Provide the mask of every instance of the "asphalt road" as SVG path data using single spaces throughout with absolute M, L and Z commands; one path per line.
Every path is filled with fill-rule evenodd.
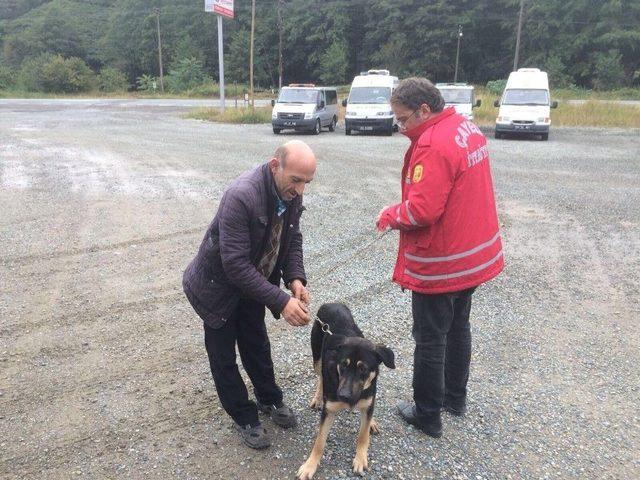
M 217 400 L 208 368 L 201 326 L 181 293 L 181 272 L 195 252 L 227 183 L 241 172 L 267 159 L 279 143 L 295 137 L 308 141 L 319 157 L 319 171 L 306 196 L 303 223 L 306 263 L 316 310 L 323 301 L 346 301 L 365 335 L 395 350 L 397 370 L 382 370 L 375 413 L 383 432 L 371 440 L 369 478 L 453 478 L 468 479 L 543 478 L 640 478 L 640 372 L 640 288 L 640 136 L 638 130 L 552 129 L 549 141 L 489 139 L 507 266 L 502 276 L 477 290 L 472 311 L 474 346 L 468 414 L 463 420 L 444 415 L 444 437 L 436 441 L 403 424 L 394 413 L 396 401 L 411 398 L 412 344 L 409 296 L 390 283 L 398 236 L 389 234 L 353 259 L 350 255 L 374 238 L 373 219 L 382 206 L 398 200 L 401 157 L 408 143 L 404 136 L 345 136 L 343 129 L 317 136 L 273 135 L 269 125 L 246 126 L 204 123 L 179 117 L 191 105 L 108 100 L 51 101 L 0 100 L 0 478 L 148 478 L 291 479 L 311 448 L 319 415 L 306 407 L 314 388 L 308 328 L 291 329 L 282 321 L 268 320 L 277 377 L 301 424 L 292 431 L 280 431 L 265 419 L 275 444 L 261 453 L 243 447 Z M 348 478 L 355 445 L 358 417 L 344 412 L 336 422 L 316 478 Z M 328 276 L 319 276 L 338 261 L 346 264 Z

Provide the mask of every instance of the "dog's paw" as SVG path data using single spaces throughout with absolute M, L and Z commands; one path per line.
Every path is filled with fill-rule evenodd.
M 375 419 L 372 419 L 370 423 L 370 433 L 375 434 L 379 434 L 381 430 L 379 425 L 376 421 Z
M 317 410 L 321 410 L 323 406 L 323 401 L 321 397 L 315 396 L 314 396 L 309 403 L 309 408 Z
M 362 475 L 366 469 L 368 471 L 368 460 L 366 454 L 360 454 L 356 453 L 353 462 L 353 472 L 357 474 Z
M 296 477 L 297 480 L 312 480 L 313 477 L 317 469 L 317 464 L 315 464 L 308 459 L 298 470 Z

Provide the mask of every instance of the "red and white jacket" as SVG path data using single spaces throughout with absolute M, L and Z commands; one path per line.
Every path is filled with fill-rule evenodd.
M 422 293 L 431 294 L 459 291 L 479 285 L 498 275 L 504 267 L 504 262 L 486 139 L 476 125 L 457 114 L 453 108 L 448 108 L 435 117 L 405 133 L 412 142 L 405 155 L 402 173 L 402 202 L 388 207 L 381 213 L 380 224 L 400 230 L 399 250 L 393 278 L 401 287 Z

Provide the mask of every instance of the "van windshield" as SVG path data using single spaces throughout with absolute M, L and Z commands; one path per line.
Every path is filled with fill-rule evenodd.
M 444 99 L 446 104 L 465 104 L 472 103 L 472 91 L 463 89 L 439 89 Z
M 387 87 L 353 87 L 350 91 L 348 102 L 350 104 L 384 104 L 389 103 L 391 92 L 391 88 Z
M 529 105 L 533 106 L 544 105 L 549 105 L 548 91 L 540 89 L 509 89 L 505 91 L 504 98 L 502 102 L 503 105 Z
M 317 90 L 305 89 L 286 88 L 281 90 L 278 100 L 278 103 L 301 103 L 310 104 L 308 103 L 316 104 L 317 102 L 319 92 Z

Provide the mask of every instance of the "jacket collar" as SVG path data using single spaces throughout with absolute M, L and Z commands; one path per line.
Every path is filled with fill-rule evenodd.
M 267 211 L 271 214 L 275 209 L 275 199 L 273 193 L 275 190 L 275 183 L 268 162 L 267 162 L 262 165 L 261 169 L 264 185 L 263 195 L 266 202 L 267 207 Z
M 446 107 L 443 111 L 419 125 L 408 131 L 402 133 L 410 139 L 412 143 L 416 141 L 425 131 L 437 123 L 446 118 L 456 113 L 454 107 Z

